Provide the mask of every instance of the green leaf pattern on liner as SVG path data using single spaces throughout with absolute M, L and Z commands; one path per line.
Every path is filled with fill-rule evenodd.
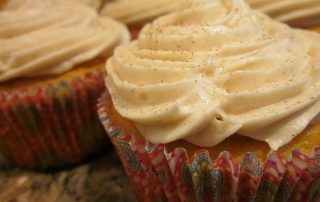
M 105 132 L 103 128 L 98 121 L 94 119 L 90 119 L 82 125 L 82 127 L 79 132 L 79 142 L 84 146 L 86 150 L 96 150 L 96 146 L 101 144 L 102 142 L 106 142 L 107 140 L 107 136 L 106 138 Z
M 262 180 L 255 200 L 257 202 L 272 202 L 274 201 L 274 197 L 277 190 L 277 187 L 273 185 L 273 184 L 266 180 Z
M 114 128 L 116 129 L 110 128 L 111 130 L 110 131 L 110 135 L 114 137 L 116 137 L 122 134 L 122 130 L 119 128 Z
M 156 171 L 156 174 L 162 186 L 163 185 L 167 182 L 167 181 L 164 171 L 157 171 L 153 169 L 154 171 L 155 173 Z
M 132 150 L 130 146 L 127 142 L 119 141 L 117 143 L 119 147 L 121 150 L 121 152 L 126 163 L 129 167 L 131 169 L 134 171 L 136 171 L 140 170 L 141 166 L 140 163 L 137 158 L 135 154 Z
M 182 172 L 183 179 L 186 184 L 193 189 L 195 194 L 198 201 L 201 201 L 208 198 L 213 200 L 217 200 L 221 193 L 223 182 L 223 175 L 220 170 L 212 168 L 211 161 L 208 156 L 209 155 L 201 154 L 200 153 L 190 166 L 187 162 L 183 167 Z
M 289 201 L 290 195 L 291 195 L 291 191 L 287 183 L 288 182 L 282 181 L 280 184 L 274 200 L 276 202 L 280 202 Z
M 192 173 L 190 171 L 190 165 L 187 163 L 186 162 L 182 168 L 182 172 L 181 170 L 182 175 L 182 179 L 185 184 L 189 187 L 191 188 L 193 187 L 192 178 Z
M 22 129 L 27 131 L 31 133 L 33 133 L 40 129 L 42 127 L 42 123 L 40 117 L 34 104 L 25 104 L 19 103 L 21 104 L 17 104 L 13 109 L 14 113 L 18 120 L 19 125 L 23 128 Z
M 316 201 L 317 197 L 319 200 L 320 192 L 320 179 L 317 179 L 312 185 L 310 193 L 310 198 L 313 200 L 311 201 Z
M 75 100 L 74 99 L 75 97 L 70 85 L 65 81 L 61 81 L 57 86 L 58 87 L 53 87 L 52 90 L 51 98 L 53 101 L 53 105 L 56 110 L 62 112 L 67 112 L 73 108 Z

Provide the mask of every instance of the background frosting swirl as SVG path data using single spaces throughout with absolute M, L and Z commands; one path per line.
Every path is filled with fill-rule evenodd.
M 121 115 L 133 121 L 141 134 L 149 141 L 153 143 L 167 143 L 180 139 L 184 139 L 194 144 L 206 147 L 215 145 L 233 134 L 237 133 L 267 142 L 274 151 L 288 142 L 301 132 L 320 111 L 319 90 L 320 80 L 320 48 L 317 44 L 320 40 L 320 36 L 315 33 L 299 30 L 294 30 L 283 24 L 274 21 L 259 12 L 251 10 L 243 0 L 200 0 L 190 4 L 183 10 L 164 16 L 145 26 L 139 36 L 138 40 L 126 45 L 117 48 L 113 57 L 108 60 L 106 82 L 116 109 Z
M 104 15 L 110 16 L 123 22 L 132 25 L 141 24 L 164 14 L 178 10 L 185 4 L 193 0 L 152 0 L 154 1 L 146 0 L 116 0 L 105 4 L 101 12 Z M 290 25 L 301 26 L 312 26 L 320 24 L 320 0 L 245 0 L 251 7 L 259 10 L 280 21 L 289 23 Z
M 320 23 L 320 1 L 318 0 L 262 0 L 246 0 L 252 7 L 257 9 L 280 21 L 287 22 L 294 22 L 300 20 L 302 20 L 301 24 L 311 24 L 316 25 Z
M 186 0 L 152 0 L 154 1 L 146 0 L 117 0 L 105 4 L 105 5 L 101 11 L 102 15 L 110 16 L 126 24 L 136 24 L 143 23 L 147 21 L 155 18 L 161 15 L 177 10 Z
M 12 0 L 2 6 L 0 13 L 0 82 L 20 77 L 25 77 L 56 74 L 64 72 L 70 69 L 77 64 L 94 58 L 100 55 L 110 54 L 116 45 L 129 41 L 129 34 L 125 27 L 121 24 L 111 19 L 99 17 L 93 9 L 71 1 L 65 0 L 28 0 L 24 1 L 16 0 Z

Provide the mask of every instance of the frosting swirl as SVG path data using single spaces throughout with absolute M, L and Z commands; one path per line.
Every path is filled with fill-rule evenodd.
M 105 4 L 100 14 L 112 17 L 126 24 L 136 24 L 143 23 L 147 21 L 155 18 L 159 16 L 176 10 L 181 7 L 181 5 L 187 0 L 157 0 L 153 1 L 147 0 L 119 0 L 115 1 Z
M 191 4 L 183 10 L 164 16 L 145 26 L 141 32 L 137 41 L 117 48 L 113 57 L 108 60 L 106 82 L 116 110 L 123 116 L 133 121 L 141 134 L 149 141 L 153 143 L 167 143 L 180 139 L 184 139 L 194 144 L 205 147 L 215 145 L 231 135 L 236 133 L 266 142 L 275 150 L 287 143 L 303 130 L 320 111 L 320 46 L 316 45 L 320 41 L 320 37 L 317 33 L 292 29 L 286 25 L 272 20 L 259 12 L 254 11 L 242 0 L 201 0 Z
M 137 24 L 145 22 L 167 13 L 178 10 L 187 2 L 191 0 L 158 0 L 154 1 L 146 0 L 117 0 L 105 5 L 101 12 L 104 15 L 110 16 L 127 24 Z M 274 19 L 296 25 L 311 26 L 320 24 L 320 1 L 318 0 L 246 0 L 252 7 L 261 11 L 273 17 Z
M 110 54 L 116 45 L 129 41 L 129 34 L 126 28 L 121 24 L 111 19 L 99 17 L 93 9 L 71 1 L 59 0 L 29 0 L 25 1 L 17 0 L 13 0 L 2 6 L 0 13 L 0 82 L 20 77 L 26 77 L 57 74 L 67 71 L 77 64 L 94 58 L 103 55 Z
M 101 10 L 100 9 L 103 3 L 102 0 L 73 0 L 78 2 L 81 3 L 82 3 L 97 10 Z
M 280 21 L 287 22 L 293 22 L 300 19 L 304 20 L 304 23 L 308 23 L 319 24 L 320 22 L 320 0 L 293 0 L 295 1 L 289 0 L 246 0 L 252 7 L 260 10 L 261 11 L 266 13 L 274 18 Z M 306 21 L 306 17 L 308 20 Z

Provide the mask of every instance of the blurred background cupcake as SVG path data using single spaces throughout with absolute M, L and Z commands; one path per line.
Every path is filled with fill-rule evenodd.
M 103 68 L 106 60 L 112 53 L 114 48 L 118 45 L 129 41 L 129 34 L 124 25 L 112 19 L 105 17 L 99 17 L 93 9 L 73 1 L 55 0 L 32 0 L 22 1 L 11 0 L 2 2 L 0 14 L 0 133 L 0 149 L 1 157 L 4 163 L 30 168 L 47 168 L 58 167 L 73 163 L 83 159 L 89 155 L 101 151 L 108 143 L 106 136 L 96 114 L 97 99 L 105 89 L 103 77 Z
M 319 117 L 320 107 L 320 45 L 320 35 L 314 32 L 291 28 L 251 8 L 242 0 L 193 0 L 186 8 L 159 18 L 144 27 L 137 40 L 116 49 L 114 55 L 108 60 L 106 68 L 106 81 L 108 92 L 102 97 L 99 108 L 100 117 L 118 153 L 140 199 L 146 201 L 166 200 L 171 201 L 314 201 L 320 200 L 320 163 L 319 159 L 320 131 Z
M 133 38 L 136 38 L 140 30 L 146 23 L 151 21 L 160 16 L 179 9 L 185 7 L 191 0 L 157 0 L 153 1 L 147 0 L 115 0 L 104 3 L 100 11 L 101 15 L 110 16 L 128 25 Z M 275 19 L 286 23 L 292 26 L 297 27 L 310 28 L 320 24 L 320 0 L 294 0 L 296 1 L 288 0 L 246 0 L 252 8 L 257 9 L 269 15 Z

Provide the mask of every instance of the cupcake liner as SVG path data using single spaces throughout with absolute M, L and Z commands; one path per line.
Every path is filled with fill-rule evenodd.
M 47 168 L 58 167 L 73 163 L 85 158 L 89 155 L 97 152 L 103 149 L 108 142 L 102 126 L 96 113 L 96 109 L 97 99 L 105 89 L 102 69 L 92 72 L 88 73 L 82 77 L 76 77 L 71 80 L 61 80 L 54 84 L 49 84 L 37 87 L 24 88 L 8 92 L 0 93 L 0 160 L 2 165 L 15 165 L 27 168 Z
M 315 146 L 312 154 L 308 155 L 303 154 L 297 150 L 293 150 L 289 160 L 284 159 L 275 152 L 271 152 L 265 162 L 260 163 L 254 153 L 245 153 L 240 162 L 234 160 L 228 151 L 220 153 L 216 159 L 210 158 L 209 152 L 205 149 L 200 149 L 192 156 L 188 156 L 186 148 L 179 147 L 168 153 L 164 144 L 151 145 L 142 138 L 137 138 L 130 134 L 123 131 L 114 121 L 110 115 L 110 111 L 112 106 L 109 95 L 105 93 L 100 100 L 98 114 L 122 162 L 124 168 L 137 193 L 137 197 L 142 201 L 236 201 L 320 201 L 320 146 Z

